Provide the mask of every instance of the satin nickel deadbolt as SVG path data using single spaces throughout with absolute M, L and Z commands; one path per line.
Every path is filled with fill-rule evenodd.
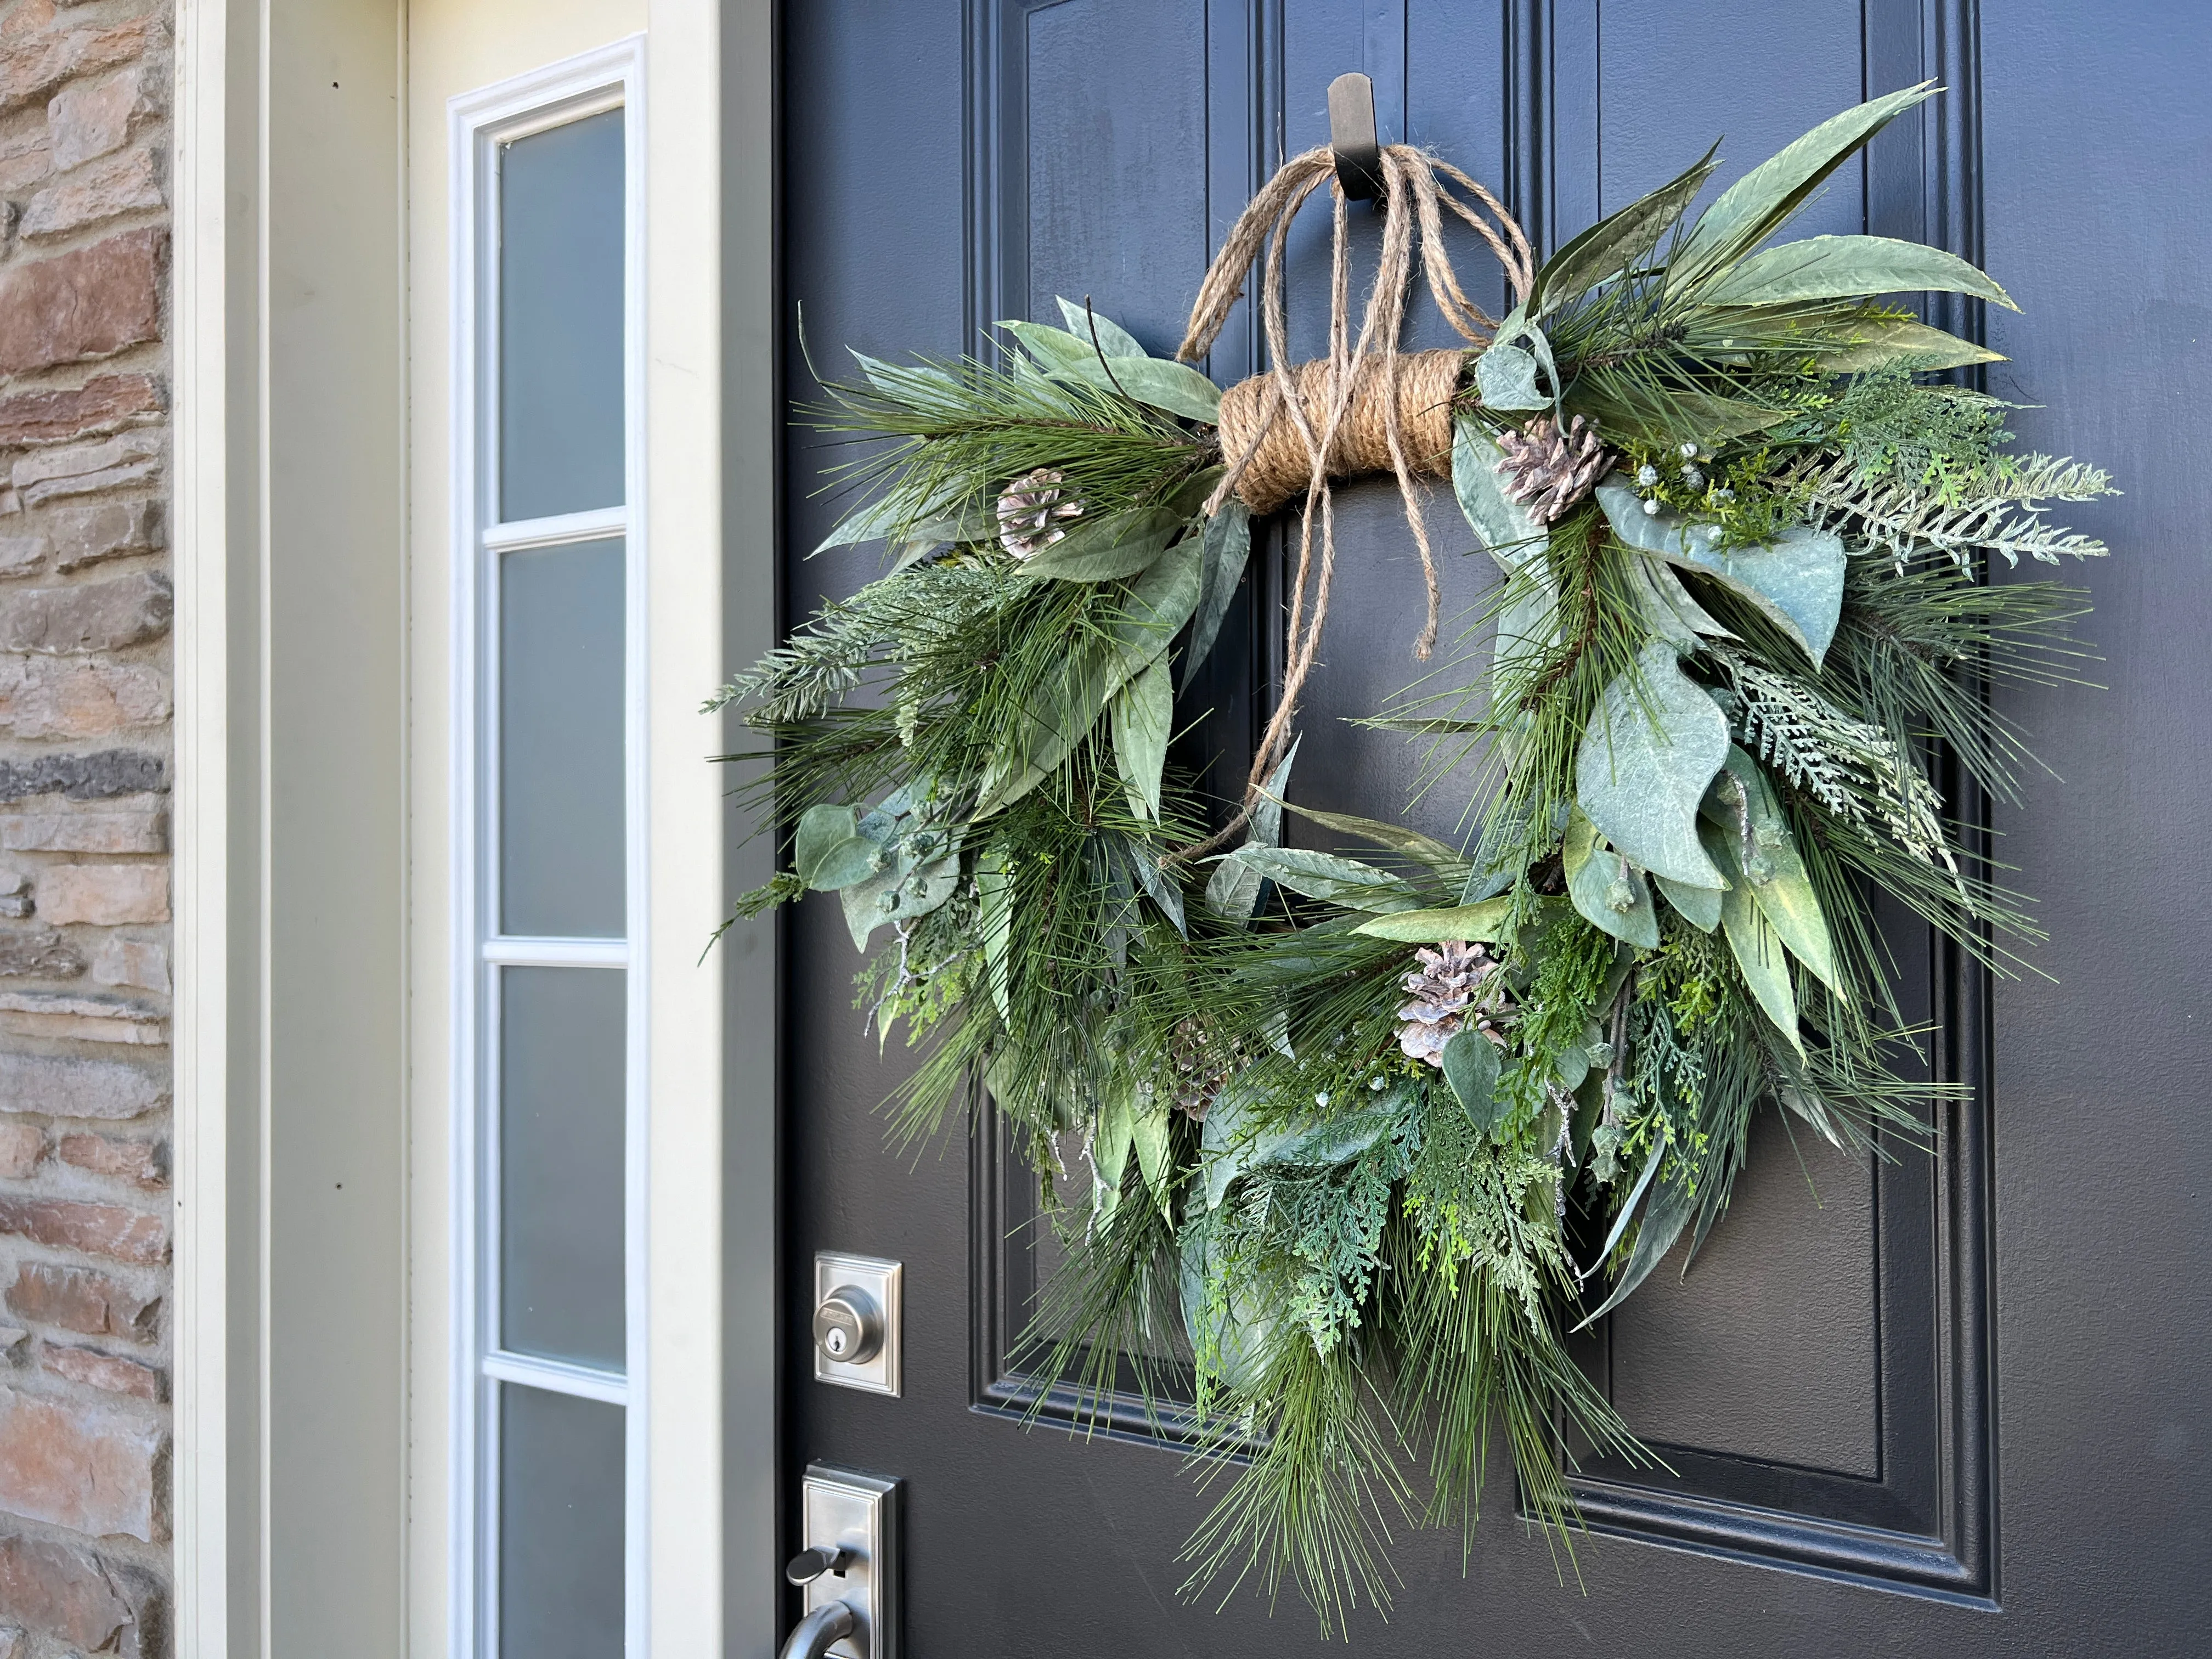
M 827 1252 L 817 1255 L 815 1271 L 815 1305 L 811 1324 L 817 1381 L 896 1396 L 902 1389 L 900 1358 L 901 1263 Z

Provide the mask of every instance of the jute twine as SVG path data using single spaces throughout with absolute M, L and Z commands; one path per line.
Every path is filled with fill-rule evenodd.
M 1188 362 L 1203 355 L 1219 335 L 1255 265 L 1265 258 L 1260 304 L 1270 368 L 1224 392 L 1219 422 L 1225 472 L 1206 509 L 1217 511 L 1233 490 L 1255 513 L 1269 512 L 1303 495 L 1298 554 L 1287 625 L 1289 646 L 1283 691 L 1256 751 L 1241 811 L 1220 833 L 1180 853 L 1193 858 L 1225 844 L 1243 830 L 1289 744 L 1297 704 L 1317 656 L 1336 565 L 1330 479 L 1387 470 L 1395 477 L 1427 582 L 1427 614 L 1414 653 L 1424 660 L 1432 653 L 1439 625 L 1440 586 L 1413 477 L 1449 474 L 1452 398 L 1468 352 L 1457 349 L 1401 355 L 1398 347 L 1417 248 L 1431 296 L 1452 328 L 1477 349 L 1489 343 L 1497 325 L 1462 290 L 1443 242 L 1443 214 L 1447 209 L 1474 229 L 1501 263 L 1517 302 L 1528 296 L 1534 258 L 1526 236 L 1495 196 L 1460 169 L 1402 143 L 1382 149 L 1383 226 L 1379 260 L 1356 340 L 1352 337 L 1348 207 L 1327 146 L 1289 160 L 1249 203 L 1206 275 L 1177 357 Z M 1289 361 L 1284 266 L 1289 227 L 1309 197 L 1325 182 L 1331 187 L 1333 223 L 1329 345 L 1326 358 L 1293 367 Z

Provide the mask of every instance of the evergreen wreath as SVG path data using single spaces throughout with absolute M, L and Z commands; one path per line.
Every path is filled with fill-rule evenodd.
M 1293 159 L 1256 198 L 1209 273 L 1177 361 L 1158 360 L 1090 305 L 1061 301 L 1066 329 L 1011 321 L 997 362 L 859 362 L 817 422 L 869 443 L 843 472 L 866 498 L 823 545 L 887 542 L 890 573 L 821 613 L 720 694 L 773 742 L 747 797 L 794 826 L 789 865 L 740 909 L 834 892 L 861 952 L 860 1004 L 921 1052 L 895 1102 L 901 1133 L 925 1137 L 988 1093 L 1042 1180 L 1068 1250 L 1032 1334 L 1047 1376 L 1100 1407 L 1133 1368 L 1147 1400 L 1188 1401 L 1203 1466 L 1234 1478 L 1186 1552 L 1193 1578 L 1295 1587 L 1333 1626 L 1362 1598 L 1387 1608 L 1392 1521 L 1473 1527 L 1492 1425 L 1503 1425 L 1526 1503 L 1571 1551 L 1571 1449 L 1650 1457 L 1570 1357 L 1565 1338 L 1621 1303 L 1685 1236 L 1692 1254 L 1725 1210 L 1755 1109 L 1770 1101 L 1838 1146 L 1869 1151 L 1876 1128 L 1920 1140 L 1944 1086 L 1920 1081 L 1869 901 L 1887 895 L 1995 972 L 2037 931 L 1955 822 L 1939 778 L 2017 805 L 2028 751 L 1985 694 L 1992 681 L 2069 682 L 2082 594 L 2047 580 L 1987 580 L 1990 555 L 2053 563 L 2108 550 L 2045 520 L 2043 505 L 2111 493 L 2104 471 L 2003 451 L 2005 404 L 1935 375 L 1997 358 L 1872 296 L 1935 289 L 2011 307 L 1998 284 L 1948 252 L 1869 235 L 1767 243 L 1846 157 L 1933 89 L 1923 85 L 1839 114 L 1749 173 L 1684 225 L 1716 155 L 1534 263 L 1510 215 L 1464 173 L 1404 145 L 1384 149 L 1382 264 L 1356 336 L 1339 188 L 1328 357 L 1287 363 L 1282 269 L 1289 222 L 1331 173 L 1326 149 Z M 1372 722 L 1425 743 L 1429 777 L 1474 775 L 1462 844 L 1293 802 L 1294 714 L 1328 605 L 1331 478 L 1395 473 L 1431 583 L 1420 656 L 1437 637 L 1435 568 L 1413 479 L 1443 474 L 1502 579 L 1455 649 Z M 1261 513 L 1301 501 L 1286 678 L 1241 803 L 1212 802 L 1168 758 L 1182 690 L 1214 646 Z M 1257 263 L 1273 367 L 1224 394 L 1194 368 Z M 1519 303 L 1494 325 L 1465 298 L 1443 249 L 1446 212 L 1475 228 L 1504 265 Z M 1395 346 L 1414 260 L 1469 349 L 1400 356 Z M 1285 812 L 1375 849 L 1358 858 L 1284 845 Z M 1074 1146 L 1091 1175 L 1086 1200 L 1054 1200 Z

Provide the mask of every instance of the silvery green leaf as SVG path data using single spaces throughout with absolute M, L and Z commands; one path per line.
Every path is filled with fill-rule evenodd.
M 1042 325 L 1022 321 L 1006 321 L 999 325 L 1012 331 L 1044 373 L 1058 379 L 1076 380 L 1103 390 L 1118 390 L 1133 400 L 1208 425 L 1218 422 L 1220 392 L 1209 379 L 1188 365 L 1148 356 L 1121 357 L 1109 354 L 1104 361 L 1088 338 Z
M 1783 941 L 1755 901 L 1736 861 L 1729 835 L 1709 822 L 1700 826 L 1705 846 L 1731 884 L 1723 896 L 1723 929 L 1754 1000 L 1772 1023 L 1802 1054 L 1795 996 Z
M 1357 861 L 1307 849 L 1265 848 L 1249 843 L 1231 855 L 1231 861 L 1242 861 L 1262 878 L 1306 896 L 1369 913 L 1387 913 L 1416 908 L 1419 902 L 1413 889 L 1395 874 Z
M 1186 653 L 1182 690 L 1188 691 L 1200 666 L 1212 650 L 1248 562 L 1250 544 L 1249 509 L 1232 495 L 1206 522 L 1203 544 L 1200 589 Z
M 1528 302 L 1531 314 L 1540 317 L 1559 310 L 1644 258 L 1691 204 L 1716 165 L 1717 145 L 1698 162 L 1672 181 L 1589 227 L 1559 248 L 1535 274 Z
M 1188 936 L 1187 921 L 1182 887 L 1165 872 L 1147 846 L 1132 841 L 1124 842 L 1124 851 L 1141 889 L 1170 919 L 1181 934 Z
M 1125 684 L 1110 701 L 1109 715 L 1117 767 L 1132 809 L 1139 816 L 1157 821 L 1159 813 L 1163 772 L 1172 720 L 1172 684 L 1164 653 Z
M 1563 860 L 1570 896 L 1577 912 L 1600 929 L 1638 948 L 1655 951 L 1659 945 L 1658 923 L 1651 896 L 1643 875 L 1616 851 L 1601 845 L 1591 821 L 1578 810 L 1571 816 L 1563 846 Z
M 1104 638 L 1085 642 L 1043 688 L 1010 745 L 994 753 L 981 779 L 974 818 L 981 819 L 1018 800 L 1057 769 L 1092 726 L 1115 691 L 1162 653 L 1188 617 L 1197 595 L 1200 556 L 1196 542 L 1188 539 L 1170 548 L 1132 584 L 1122 614 L 1104 630 Z
M 1306 1131 L 1270 1153 L 1266 1161 L 1298 1167 L 1325 1167 L 1343 1164 L 1360 1156 L 1383 1138 L 1400 1121 L 1401 1103 L 1394 1097 L 1385 1107 L 1353 1111 Z
M 1283 801 L 1279 804 L 1291 812 L 1321 825 L 1364 839 L 1407 855 L 1432 868 L 1455 884 L 1463 879 L 1468 864 L 1465 855 L 1448 844 L 1409 828 L 1358 816 L 1328 812 Z
M 811 890 L 826 891 L 846 887 L 873 874 L 889 861 L 881 846 L 859 834 L 859 812 L 851 806 L 817 803 L 801 816 L 794 836 L 793 871 Z
M 1095 326 L 1097 347 L 1109 359 L 1142 358 L 1149 355 L 1144 347 L 1122 327 L 1085 303 L 1075 302 L 1061 295 L 1056 300 L 1067 325 L 1067 331 L 1081 342 L 1089 343 Z
M 1701 931 L 1710 933 L 1721 924 L 1723 895 L 1719 890 L 1686 885 L 1660 877 L 1654 877 L 1659 889 L 1679 915 Z
M 1669 260 L 1668 288 L 1676 292 L 1734 262 L 1764 241 L 1843 161 L 1898 114 L 1931 96 L 1936 88 L 1932 80 L 1859 105 L 1826 121 L 1737 180 L 1705 210 Z
M 1219 1307 L 1211 1291 L 1217 1276 L 1231 1268 L 1213 1249 L 1213 1227 L 1203 1223 L 1184 1227 L 1181 1243 L 1179 1285 L 1186 1327 L 1198 1364 L 1231 1390 L 1256 1387 L 1290 1296 L 1279 1271 L 1243 1267 L 1227 1279 Z
M 1841 539 L 1833 533 L 1802 525 L 1790 526 L 1770 543 L 1730 549 L 1717 547 L 1722 530 L 1715 524 L 1694 521 L 1668 508 L 1650 515 L 1625 474 L 1613 473 L 1598 485 L 1595 493 L 1613 533 L 1627 545 L 1714 578 L 1751 604 L 1802 647 L 1815 667 L 1820 664 L 1840 617 L 1846 557 Z
M 1207 425 L 1218 424 L 1221 392 L 1206 375 L 1187 364 L 1158 358 L 1116 359 L 1111 364 L 1111 375 L 1093 356 L 1086 378 L 1099 386 L 1110 387 L 1117 381 L 1119 389 L 1133 400 L 1170 414 Z
M 1150 568 L 1183 526 L 1184 518 L 1165 507 L 1128 511 L 1077 521 L 1060 540 L 1041 549 L 1020 564 L 1024 576 L 1084 582 L 1097 582 L 1131 577 Z
M 1475 372 L 1476 385 L 1483 406 L 1500 411 L 1534 411 L 1550 408 L 1552 400 L 1537 385 L 1538 359 L 1532 351 L 1517 344 L 1493 343 L 1478 358 Z
M 1721 825 L 1734 840 L 1732 849 L 1753 898 L 1782 941 L 1810 970 L 1840 997 L 1849 994 L 1836 965 L 1830 932 L 1787 817 L 1770 781 L 1753 758 L 1740 747 L 1733 747 L 1700 808 L 1708 822 Z
M 1664 1161 L 1670 1144 L 1663 1135 L 1653 1142 L 1639 1176 L 1617 1214 L 1614 1223 L 1594 1261 L 1590 1273 L 1608 1258 L 1626 1233 L 1635 1215 L 1638 1205 Z M 1590 1322 L 1587 1317 L 1577 1330 Z M 1587 1279 L 1588 1272 L 1577 1276 Z
M 1454 493 L 1472 529 L 1503 568 L 1512 571 L 1542 556 L 1548 542 L 1548 529 L 1522 504 L 1507 494 L 1499 468 L 1499 451 L 1480 419 L 1464 413 L 1454 421 L 1453 475 Z
M 1494 1091 L 1501 1068 L 1498 1048 L 1480 1031 L 1462 1030 L 1448 1041 L 1440 1055 L 1443 1074 L 1469 1121 L 1479 1134 L 1489 1134 L 1496 1128 L 1500 1113 Z
M 1449 941 L 1494 942 L 1500 939 L 1511 908 L 1510 896 L 1445 908 L 1409 910 L 1380 915 L 1352 929 L 1357 933 L 1410 944 L 1438 944 Z
M 1209 878 L 1205 895 L 1207 908 L 1221 919 L 1243 926 L 1249 924 L 1256 908 L 1264 879 L 1257 871 L 1233 854 L 1218 860 Z
M 1135 1122 L 1126 1090 L 1116 1087 L 1104 1091 L 1091 1152 L 1093 1170 L 1094 1212 L 1102 1220 L 1118 1206 L 1121 1181 L 1132 1148 Z
M 918 867 L 901 860 L 871 878 L 840 890 L 845 918 L 857 949 L 865 950 L 874 931 L 884 924 L 913 921 L 940 907 L 958 889 L 959 859 L 957 848 L 951 855 Z
M 1607 1298 L 1576 1328 L 1581 1328 L 1617 1307 L 1643 1282 L 1674 1246 L 1698 1204 L 1686 1181 L 1671 1180 L 1658 1186 L 1646 1208 L 1630 1259 L 1613 1284 Z
M 1683 674 L 1671 646 L 1654 640 L 1644 646 L 1637 670 L 1619 675 L 1606 689 L 1582 739 L 1577 759 L 1577 795 L 1583 811 L 1615 849 L 1647 871 L 1694 886 L 1720 887 L 1723 876 L 1697 841 L 1697 808 L 1729 747 L 1727 720 L 1706 693 Z
M 994 846 L 985 850 L 977 859 L 975 873 L 979 902 L 979 928 L 981 937 L 987 980 L 1002 1020 L 1011 1022 L 1009 958 L 1012 913 L 1012 883 L 1003 852 Z
M 1265 878 L 1254 868 L 1231 855 L 1218 861 L 1208 883 L 1206 897 L 1208 908 L 1218 916 L 1242 926 L 1248 925 L 1256 908 Z M 1261 798 L 1250 809 L 1245 847 L 1272 848 L 1280 846 L 1283 794 L 1302 739 L 1302 734 L 1293 743 L 1264 787 Z
M 1146 1190 L 1164 1217 L 1169 1214 L 1168 1186 L 1173 1172 L 1170 1150 L 1170 1109 L 1163 1098 L 1146 1109 L 1132 1111 L 1131 1137 Z
M 1929 372 L 2007 360 L 2002 355 L 1911 319 L 1883 318 L 1853 325 L 1859 340 L 1852 346 L 1818 356 L 1819 367 L 1832 374 L 1859 374 L 1906 360 Z
M 2003 289 L 1973 265 L 1952 253 L 1915 242 L 1869 235 L 1821 235 L 1782 245 L 1750 256 L 1706 287 L 1698 296 L 1704 303 L 1719 307 L 1778 305 L 1904 292 L 1958 292 L 2018 310 Z
M 1563 1048 L 1554 1060 L 1554 1071 L 1560 1086 L 1571 1092 L 1579 1087 L 1589 1075 L 1592 1063 L 1589 1049 L 1580 1043 L 1573 1043 Z
M 1705 638 L 1733 639 L 1735 635 L 1699 607 L 1670 566 L 1657 559 L 1644 558 L 1628 561 L 1627 576 L 1644 622 L 1652 632 L 1685 653 L 1696 650 Z

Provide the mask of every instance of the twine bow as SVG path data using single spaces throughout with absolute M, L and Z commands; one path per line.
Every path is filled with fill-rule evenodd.
M 1352 336 L 1348 205 L 1326 145 L 1289 160 L 1249 204 L 1205 276 L 1177 358 L 1191 362 L 1210 349 L 1264 252 L 1261 307 L 1270 367 L 1223 394 L 1220 433 L 1226 469 L 1206 509 L 1216 512 L 1233 490 L 1256 513 L 1273 511 L 1304 490 L 1297 562 L 1287 628 L 1289 647 L 1282 694 L 1258 747 L 1240 811 L 1222 832 L 1184 851 L 1192 857 L 1225 844 L 1243 826 L 1287 745 L 1298 699 L 1316 658 L 1331 596 L 1335 559 L 1330 478 L 1389 468 L 1395 477 L 1427 582 L 1427 615 L 1414 653 L 1427 659 L 1437 637 L 1442 591 L 1413 477 L 1449 472 L 1451 399 L 1468 352 L 1460 349 L 1401 355 L 1399 346 L 1417 240 L 1429 293 L 1447 321 L 1476 350 L 1490 343 L 1497 325 L 1462 290 L 1443 241 L 1443 213 L 1448 208 L 1480 235 L 1501 264 L 1517 302 L 1529 292 L 1534 259 L 1526 235 L 1495 196 L 1462 170 L 1407 144 L 1382 147 L 1383 224 L 1380 258 L 1356 341 Z M 1326 180 L 1332 189 L 1333 232 L 1329 347 L 1326 359 L 1294 367 L 1289 362 L 1284 268 L 1289 227 L 1309 197 Z M 1444 180 L 1465 188 L 1482 210 L 1459 198 Z M 1316 517 L 1321 529 L 1318 573 L 1313 554 Z

